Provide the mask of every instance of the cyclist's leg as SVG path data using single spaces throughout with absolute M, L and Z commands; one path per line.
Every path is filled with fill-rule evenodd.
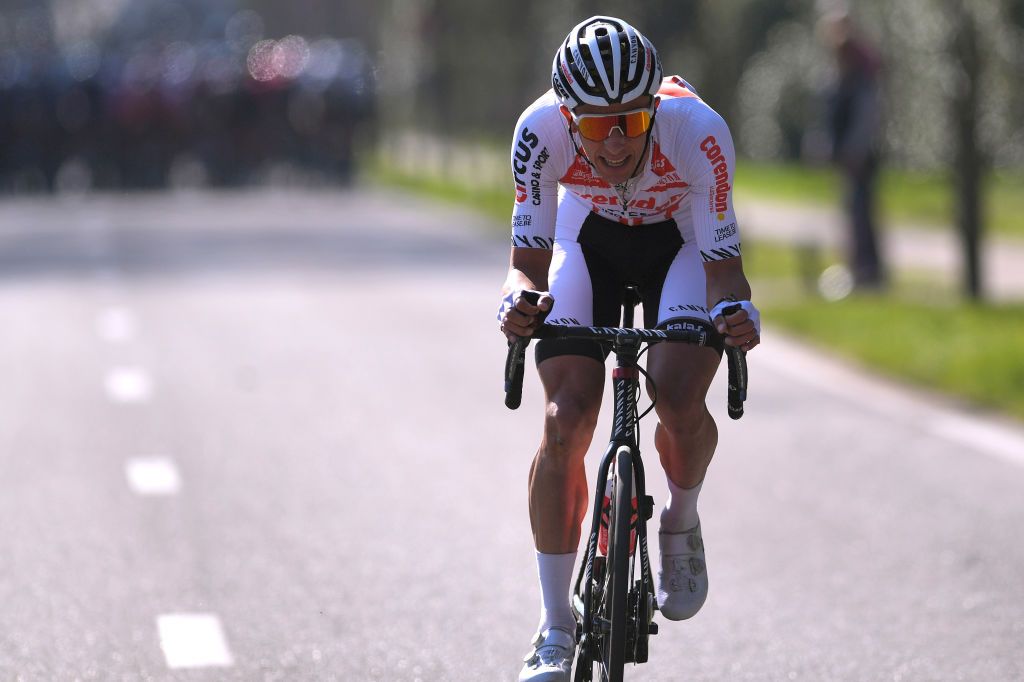
M 536 547 L 542 606 L 538 633 L 554 626 L 575 632 L 575 622 L 569 603 L 569 591 L 580 533 L 580 527 L 588 506 L 584 458 L 591 441 L 600 406 L 604 373 L 601 350 L 598 345 L 540 341 L 537 345 L 538 370 L 544 390 L 545 414 L 543 437 L 530 469 L 529 480 L 529 499 L 531 523 Z M 555 303 L 548 319 L 549 323 L 570 325 L 591 324 L 593 320 L 593 301 L 591 280 L 580 245 L 574 241 L 558 240 L 554 248 L 549 284 Z
M 583 460 L 591 442 L 600 407 L 604 377 L 604 366 L 594 358 L 580 355 L 560 355 L 542 360 L 538 368 L 545 395 L 545 415 L 543 437 L 530 470 L 530 516 L 537 550 L 544 553 L 562 553 L 575 552 L 579 541 L 581 524 L 587 512 L 587 483 Z
M 581 524 L 588 508 L 586 475 L 583 460 L 592 439 L 603 391 L 605 350 L 597 343 L 542 340 L 536 345 L 539 374 L 545 391 L 544 435 L 529 474 L 530 508 L 541 585 L 542 613 L 533 656 L 529 657 L 519 679 L 533 679 L 566 664 L 562 658 L 546 668 L 537 661 L 537 653 L 550 636 L 558 638 L 560 632 L 575 633 L 575 620 L 568 601 Z M 555 303 L 546 320 L 552 324 L 574 325 L 607 324 L 615 322 L 616 299 L 606 293 L 615 289 L 605 265 L 607 261 L 594 252 L 589 235 L 600 228 L 600 219 L 574 200 L 560 202 L 549 285 Z
M 565 340 L 542 340 L 537 345 L 538 370 L 545 393 L 544 435 L 530 471 L 530 512 L 536 546 L 541 553 L 575 553 L 579 540 L 581 523 L 587 510 L 587 487 L 583 460 L 591 442 L 601 403 L 606 351 L 596 342 Z M 618 308 L 614 278 L 603 266 L 605 260 L 594 256 L 588 241 L 588 234 L 601 227 L 601 219 L 587 212 L 574 239 L 556 239 L 548 282 L 555 303 L 546 320 L 551 324 L 572 325 L 612 324 Z
M 657 388 L 656 412 L 659 418 L 655 441 L 663 466 L 670 481 L 680 488 L 689 489 L 702 481 L 717 444 L 717 428 L 705 404 L 707 392 L 719 365 L 721 354 L 719 350 L 685 344 L 659 344 L 649 351 L 648 370 Z M 658 312 L 658 326 L 664 328 L 675 326 L 712 329 L 707 316 L 705 275 L 696 245 L 690 241 L 679 250 L 666 276 Z
M 671 497 L 662 513 L 659 540 L 661 558 L 658 579 L 658 601 L 662 612 L 668 619 L 681 620 L 695 615 L 706 599 L 708 584 L 702 536 L 696 505 L 701 485 L 717 444 L 718 430 L 705 404 L 707 391 L 719 365 L 720 354 L 718 350 L 681 344 L 663 344 L 651 349 L 648 370 L 657 388 L 657 412 L 659 420 L 655 435 L 655 443 L 668 479 Z M 666 278 L 659 312 L 660 326 L 695 326 L 711 329 L 706 312 L 706 283 L 702 265 L 692 241 L 679 250 Z
M 655 432 L 655 444 L 668 479 L 679 489 L 692 489 L 703 481 L 717 444 L 718 436 L 717 427 L 705 404 L 706 395 L 719 363 L 719 356 L 716 350 L 680 344 L 663 344 L 651 349 L 648 370 L 657 388 L 657 400 L 656 411 L 660 420 Z M 692 526 L 670 529 L 680 531 Z

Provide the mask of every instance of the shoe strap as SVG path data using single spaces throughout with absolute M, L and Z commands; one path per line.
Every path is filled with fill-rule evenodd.
M 659 544 L 663 556 L 688 555 L 700 554 L 704 550 L 700 525 L 690 530 L 677 533 L 659 531 Z
M 574 634 L 564 628 L 553 626 L 542 633 L 537 633 L 534 637 L 531 643 L 533 648 L 529 653 L 524 656 L 523 661 L 531 664 L 539 659 L 539 651 L 544 648 L 551 647 L 557 647 L 565 650 L 570 653 L 576 644 Z

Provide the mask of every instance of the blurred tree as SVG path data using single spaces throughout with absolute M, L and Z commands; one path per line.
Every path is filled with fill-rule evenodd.
M 950 103 L 954 126 L 952 140 L 952 173 L 956 188 L 956 222 L 963 241 L 965 288 L 967 295 L 973 299 L 982 298 L 982 279 L 980 253 L 980 243 L 982 228 L 981 201 L 981 185 L 987 165 L 979 145 L 978 132 L 980 102 L 979 91 L 983 67 L 978 34 L 978 22 L 971 8 L 959 0 L 947 0 L 947 6 L 953 20 L 950 50 L 956 68 Z

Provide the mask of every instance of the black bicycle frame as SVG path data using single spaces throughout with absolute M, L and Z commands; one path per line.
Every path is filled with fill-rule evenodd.
M 637 545 L 641 562 L 642 580 L 647 586 L 654 586 L 647 545 L 646 522 L 648 515 L 644 468 L 639 448 L 637 428 L 637 398 L 640 376 L 638 363 L 641 341 L 640 335 L 620 334 L 613 340 L 613 348 L 616 364 L 613 373 L 614 416 L 610 442 L 599 466 L 595 490 L 591 527 L 586 558 L 577 577 L 574 594 L 579 594 L 582 584 L 583 591 L 581 643 L 588 646 L 596 628 L 601 626 L 590 611 L 593 603 L 593 566 L 597 551 L 603 498 L 603 492 L 606 488 L 609 472 L 619 449 L 623 446 L 629 447 L 633 454 L 634 496 L 638 499 Z M 623 315 L 623 328 L 630 328 L 633 323 L 633 306 L 627 303 Z M 635 652 L 628 652 L 631 661 Z M 648 625 L 638 623 L 638 628 Z

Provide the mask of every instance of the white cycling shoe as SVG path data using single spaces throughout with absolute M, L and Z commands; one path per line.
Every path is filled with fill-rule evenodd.
M 704 604 L 708 591 L 708 581 L 704 548 L 699 522 L 695 528 L 679 533 L 659 532 L 659 542 L 661 553 L 661 565 L 658 577 L 658 590 L 657 594 L 659 609 L 668 620 L 685 620 L 695 615 Z
M 576 645 L 574 634 L 562 628 L 552 627 L 536 635 L 532 642 L 533 650 L 524 657 L 524 665 L 518 678 L 519 682 L 570 682 L 572 661 Z

